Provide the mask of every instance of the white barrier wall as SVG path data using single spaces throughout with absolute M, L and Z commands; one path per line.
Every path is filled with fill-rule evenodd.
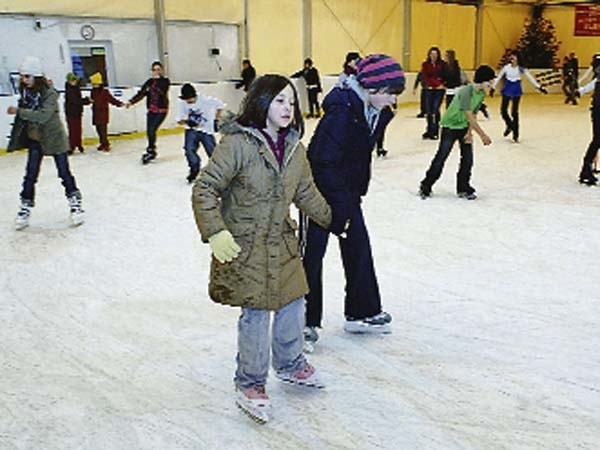
M 109 134 L 119 134 L 145 131 L 146 110 L 145 99 L 128 109 L 111 107 L 110 112 Z M 213 83 L 192 83 L 199 93 L 218 98 L 227 104 L 227 109 L 237 112 L 244 93 L 241 89 L 235 89 L 235 82 L 226 81 Z M 14 117 L 6 115 L 6 108 L 10 105 L 17 105 L 18 96 L 0 96 L 0 149 L 5 149 L 7 145 L 7 140 Z M 419 101 L 420 89 L 414 96 L 413 91 L 414 81 L 416 77 L 416 73 L 406 73 L 406 89 L 398 98 L 398 105 Z M 181 85 L 172 85 L 170 91 L 170 109 L 162 128 L 172 128 L 177 126 L 175 122 L 176 103 L 180 93 Z M 83 122 L 83 133 L 86 138 L 96 137 L 95 129 L 92 124 L 91 108 L 87 105 L 84 109 Z M 124 102 L 130 99 L 140 87 L 133 88 L 110 88 L 111 93 Z M 304 82 L 301 78 L 292 80 L 297 89 L 303 111 L 307 111 L 307 96 Z M 337 84 L 337 76 L 322 76 L 323 94 L 319 96 L 319 101 Z M 532 93 L 536 92 L 528 81 L 524 79 L 523 88 L 525 93 Z M 560 84 L 547 87 L 550 93 L 561 93 Z M 547 71 L 543 69 L 532 69 L 531 72 L 535 78 L 536 73 Z M 60 104 L 61 115 L 64 119 L 62 93 Z M 89 90 L 83 89 L 81 93 L 85 96 L 89 95 Z M 468 77 L 472 78 L 472 72 L 467 72 Z

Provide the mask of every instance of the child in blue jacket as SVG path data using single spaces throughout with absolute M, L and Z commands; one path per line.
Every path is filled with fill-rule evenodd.
M 366 194 L 371 176 L 371 161 L 374 147 L 393 115 L 388 107 L 396 102 L 396 96 L 404 91 L 405 79 L 401 66 L 391 57 L 382 54 L 368 55 L 357 63 L 357 75 L 349 78 L 344 86 L 335 87 L 323 100 L 324 116 L 319 123 L 309 145 L 308 156 L 316 186 L 330 205 L 335 216 L 344 218 L 349 227 L 339 240 L 346 279 L 345 317 L 344 331 L 358 333 L 386 333 L 390 331 L 391 315 L 382 311 L 380 294 L 372 257 L 368 234 L 361 207 L 362 197 Z M 306 297 L 307 302 L 305 340 L 313 343 L 318 338 L 316 327 L 321 327 L 322 311 L 322 274 L 323 260 L 330 232 L 312 221 L 308 221 L 303 261 L 309 285 L 309 293 Z

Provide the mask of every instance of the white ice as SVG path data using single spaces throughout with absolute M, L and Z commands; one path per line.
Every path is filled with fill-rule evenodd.
M 178 448 L 271 449 L 597 449 L 600 445 L 600 303 L 598 265 L 600 254 L 600 190 L 576 183 L 582 157 L 592 133 L 586 99 L 577 107 L 564 105 L 560 96 L 526 95 L 521 104 L 522 142 L 516 145 L 503 137 L 497 97 L 489 101 L 492 120 L 480 122 L 495 142 L 486 148 L 476 139 L 473 183 L 480 197 L 475 201 L 458 200 L 454 194 L 458 150 L 453 151 L 431 199 L 423 201 L 415 193 L 438 143 L 420 140 L 425 127 L 414 106 L 401 108 L 387 135 L 388 159 L 374 161 L 371 187 L 364 204 L 385 309 L 395 317 L 391 336 L 359 336 L 343 333 L 344 279 L 336 241 L 332 241 L 326 257 L 324 329 L 311 359 L 329 385 L 325 391 L 309 392 L 281 384 L 271 376 L 267 385 L 274 407 L 271 423 L 255 425 L 234 406 L 233 379 L 238 310 L 213 304 L 207 296 L 209 248 L 201 242 L 192 217 L 186 164 L 182 152 L 182 135 L 159 136 L 159 160 L 146 167 L 139 162 L 145 140 L 113 140 L 113 152 L 101 155 L 89 145 L 86 154 L 71 157 L 72 167 L 84 197 L 87 220 L 80 228 L 69 228 L 67 204 L 50 157 L 44 160 L 30 228 L 19 232 L 12 229 L 26 153 L 0 157 L 0 263 L 0 448 L 174 449 Z

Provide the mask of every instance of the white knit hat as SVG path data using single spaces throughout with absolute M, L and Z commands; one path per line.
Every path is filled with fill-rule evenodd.
M 43 76 L 42 65 L 40 59 L 36 57 L 30 56 L 26 56 L 22 62 L 19 69 L 20 74 L 25 75 L 39 76 Z

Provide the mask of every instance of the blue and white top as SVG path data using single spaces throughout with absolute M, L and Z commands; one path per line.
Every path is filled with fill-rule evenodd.
M 520 97 L 523 93 L 521 82 L 521 78 L 522 74 L 525 75 L 530 82 L 536 89 L 540 89 L 540 85 L 530 73 L 527 69 L 520 66 L 514 66 L 511 64 L 507 64 L 502 68 L 494 82 L 491 88 L 495 89 L 500 80 L 505 76 L 505 81 L 504 86 L 501 91 L 502 95 L 512 98 Z

